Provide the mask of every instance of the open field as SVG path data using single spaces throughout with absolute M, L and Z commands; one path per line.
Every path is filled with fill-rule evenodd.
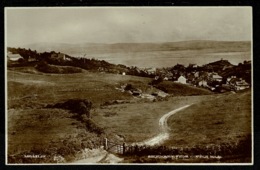
M 238 143 L 239 140 L 243 139 L 248 136 L 251 136 L 251 109 L 252 111 L 251 102 L 251 91 L 248 91 L 241 93 L 224 95 L 218 98 L 208 98 L 207 100 L 199 102 L 184 110 L 174 115 L 169 118 L 168 124 L 171 130 L 171 135 L 170 139 L 167 143 L 168 145 L 181 146 L 208 145 L 212 144 L 233 143 Z
M 101 73 L 96 73 L 85 71 L 84 73 L 68 74 L 64 75 L 56 74 L 49 74 L 39 73 L 33 68 L 30 69 L 26 68 L 14 68 L 18 71 L 10 70 L 8 72 L 8 108 L 19 107 L 22 105 L 26 104 L 26 102 L 19 99 L 25 99 L 29 102 L 33 102 L 39 104 L 51 104 L 73 98 L 88 99 L 97 107 L 101 104 L 107 101 L 114 100 L 125 100 L 134 99 L 133 96 L 128 93 L 123 93 L 117 89 L 126 84 L 131 84 L 132 86 L 141 90 L 145 93 L 148 93 L 152 91 L 152 87 L 147 84 L 153 79 L 148 78 L 125 75 Z M 195 92 L 197 95 L 201 94 L 205 94 L 205 90 L 198 88 L 189 87 L 185 86 L 185 91 L 182 90 L 182 95 L 191 95 Z M 174 85 L 173 85 L 173 89 L 176 86 L 175 90 L 178 92 L 179 85 Z M 168 82 L 167 84 L 175 84 L 172 82 Z
M 173 110 L 189 104 L 195 103 L 192 106 L 171 116 L 168 121 L 168 125 L 171 130 L 170 140 L 166 142 L 167 145 L 178 146 L 191 146 L 199 144 L 216 144 L 228 142 L 237 142 L 239 139 L 251 134 L 251 96 L 250 92 L 244 92 L 246 93 L 230 94 L 232 93 L 215 95 L 193 96 L 172 97 L 165 101 L 150 103 L 138 103 L 114 105 L 108 106 L 94 111 L 100 113 L 94 119 L 101 125 L 124 137 L 127 142 L 139 142 L 149 138 L 159 133 L 158 124 L 160 118 L 165 114 Z
M 190 95 L 188 96 L 195 95 L 208 95 L 213 93 L 207 89 L 200 88 L 200 90 L 199 91 L 197 87 L 194 87 L 189 85 L 185 85 L 178 83 L 173 83 L 169 81 L 164 81 L 157 85 L 156 86 L 157 88 L 162 90 L 166 92 L 175 96 L 183 96 Z
M 165 114 L 184 105 L 195 103 L 193 106 L 177 113 L 169 118 L 168 125 L 171 129 L 171 135 L 169 140 L 163 144 L 170 146 L 189 146 L 201 144 L 205 145 L 223 142 L 236 142 L 250 134 L 251 130 L 251 92 L 246 92 L 234 94 L 229 93 L 223 94 L 216 94 L 208 93 L 206 90 L 187 86 L 183 86 L 170 82 L 165 82 L 163 85 L 170 88 L 172 95 L 158 101 L 153 101 L 133 96 L 127 92 L 123 92 L 116 89 L 125 84 L 130 84 L 134 87 L 142 90 L 143 93 L 151 93 L 154 89 L 147 84 L 153 79 L 126 75 L 121 75 L 101 73 L 96 73 L 85 71 L 81 73 L 63 75 L 39 73 L 33 68 L 25 67 L 27 68 L 15 68 L 8 71 L 8 108 L 7 112 L 8 128 L 8 148 L 9 162 L 58 162 L 52 159 L 56 155 L 60 155 L 64 157 L 67 162 L 73 161 L 84 148 L 95 148 L 100 146 L 100 140 L 105 136 L 120 143 L 126 142 L 128 144 L 135 142 L 139 142 L 152 137 L 159 133 L 158 124 L 159 119 Z M 99 135 L 89 131 L 84 123 L 76 119 L 68 110 L 53 108 L 46 108 L 47 105 L 51 105 L 76 98 L 77 99 L 88 99 L 93 103 L 93 107 L 90 113 L 93 121 L 99 126 L 105 129 L 105 134 Z M 20 157 L 11 157 L 23 153 L 32 154 L 39 154 L 48 155 L 47 158 L 39 160 L 32 159 L 26 160 Z M 121 104 L 115 103 L 106 105 L 103 103 L 115 100 L 129 101 Z
M 125 141 L 130 143 L 133 142 L 139 142 L 152 137 L 159 133 L 158 123 L 160 118 L 165 114 L 170 111 L 178 108 L 187 104 L 188 104 L 204 100 L 208 100 L 210 98 L 216 98 L 212 95 L 203 96 L 172 97 L 165 101 L 151 102 L 143 103 L 145 102 L 127 104 L 113 105 L 95 110 L 100 114 L 93 119 L 101 125 L 125 138 Z M 106 116 L 109 112 L 111 116 Z
M 66 99 L 77 98 L 88 99 L 92 101 L 95 106 L 100 106 L 98 105 L 104 102 L 110 100 L 130 99 L 132 96 L 127 93 L 123 93 L 116 89 L 115 88 L 128 82 L 134 85 L 138 86 L 139 84 L 148 87 L 147 83 L 151 80 L 149 79 L 130 76 L 124 76 L 111 74 L 95 73 L 91 73 L 87 72 L 83 73 L 63 75 L 51 74 L 41 74 L 43 75 L 18 72 L 14 71 L 10 71 L 8 74 L 8 100 L 9 98 L 8 106 L 12 108 L 14 104 L 18 106 L 20 102 L 24 103 L 24 101 L 18 100 L 28 95 L 27 99 L 31 102 L 36 102 L 42 104 L 51 104 L 66 100 Z M 37 100 L 33 99 L 33 95 L 37 95 Z

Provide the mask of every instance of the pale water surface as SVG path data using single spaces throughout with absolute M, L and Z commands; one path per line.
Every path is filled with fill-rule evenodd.
M 179 51 L 175 52 L 171 51 L 162 51 L 140 52 L 117 53 L 94 54 L 85 55 L 85 57 L 108 61 L 108 62 L 116 64 L 123 64 L 127 66 L 135 66 L 143 68 L 154 67 L 169 67 L 173 66 L 177 64 L 184 64 L 186 67 L 189 63 L 200 65 L 198 66 L 223 59 L 230 61 L 230 63 L 236 65 L 241 62 L 245 60 L 252 60 L 251 53 L 249 52 L 236 52 L 208 53 L 197 51 L 185 51 Z M 84 54 L 79 54 L 73 53 L 75 54 L 69 54 L 76 57 L 83 57 Z

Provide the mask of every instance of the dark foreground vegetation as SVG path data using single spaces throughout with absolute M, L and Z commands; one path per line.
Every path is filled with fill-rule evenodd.
M 229 160 L 233 160 L 235 162 L 251 162 L 251 150 L 252 152 L 251 143 L 252 143 L 251 139 L 251 135 L 247 135 L 243 140 L 241 140 L 237 143 L 224 143 L 217 145 L 213 145 L 215 144 L 205 146 L 201 145 L 197 145 L 190 147 L 181 147 L 159 146 L 140 146 L 136 145 L 132 146 L 126 146 L 124 155 L 127 159 L 130 156 L 137 159 L 131 161 L 138 163 L 147 163 L 170 162 L 184 162 L 188 160 L 190 162 L 195 162 L 199 160 L 203 162 L 207 162 L 207 159 L 211 161 L 215 159 L 215 161 L 224 163 L 225 162 L 229 162 Z
M 42 141 L 36 141 L 39 140 L 35 134 L 31 139 L 26 138 L 25 141 L 31 140 L 31 146 L 28 146 L 22 142 L 10 140 L 9 145 L 8 163 L 57 163 L 68 162 L 75 159 L 78 153 L 79 153 L 86 148 L 94 149 L 95 148 L 99 148 L 103 145 L 102 140 L 105 136 L 105 132 L 103 128 L 99 127 L 91 118 L 90 111 L 92 107 L 92 103 L 88 100 L 78 99 L 71 99 L 64 102 L 51 105 L 47 105 L 45 109 L 41 109 L 36 116 L 29 116 L 32 118 L 28 121 L 35 122 L 39 121 L 38 125 L 41 128 L 48 128 L 46 135 L 45 130 L 41 132 L 42 136 Z M 34 135 L 34 128 L 39 129 L 25 119 L 24 122 L 20 123 L 17 126 L 20 124 L 20 128 L 23 128 L 23 133 L 25 133 L 29 130 Z M 70 123 L 71 125 L 67 127 L 63 127 L 65 129 L 60 129 L 61 127 L 56 127 L 60 122 L 56 119 L 61 119 L 66 122 Z M 18 146 L 12 148 L 13 144 L 17 142 L 21 143 L 20 145 L 26 147 L 19 150 L 13 150 Z M 76 126 L 77 132 L 78 133 L 72 134 L 76 137 L 72 138 L 70 126 Z M 19 132 L 15 131 L 9 132 L 9 140 L 14 138 L 11 137 Z M 57 131 L 61 130 L 64 132 L 56 134 L 56 132 L 53 137 L 51 131 Z M 51 138 L 55 139 L 58 136 L 64 136 L 58 140 L 51 140 Z M 24 124 L 28 124 L 29 128 L 24 127 Z M 54 119 L 52 122 L 49 122 L 49 118 Z M 27 115 L 23 113 L 23 117 L 27 117 Z M 65 110 L 70 111 L 69 115 Z M 26 113 L 30 114 L 34 115 L 34 113 Z M 67 131 L 70 135 L 66 135 Z M 39 142 L 42 145 L 38 145 Z
M 54 104 L 55 105 L 47 105 L 47 108 L 57 108 L 69 110 L 76 115 L 73 117 L 80 121 L 86 125 L 86 129 L 90 132 L 95 133 L 99 135 L 104 134 L 104 129 L 100 127 L 92 120 L 91 119 L 90 111 L 92 107 L 92 103 L 88 100 L 80 99 L 70 99 L 66 101 L 66 102 Z

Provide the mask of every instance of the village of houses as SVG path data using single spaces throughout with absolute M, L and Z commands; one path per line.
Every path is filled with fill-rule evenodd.
M 171 68 L 162 68 L 164 69 L 156 68 L 152 68 L 144 69 L 144 71 L 150 75 L 154 75 L 154 79 L 157 80 L 162 79 L 162 81 L 174 81 L 174 82 L 188 85 L 198 87 L 204 88 L 208 89 L 212 91 L 219 92 L 233 91 L 233 92 L 242 90 L 250 88 L 251 84 L 249 83 L 244 79 L 235 75 L 231 75 L 227 77 L 223 77 L 218 74 L 218 73 L 208 69 L 205 69 L 205 66 L 199 67 L 198 65 L 194 64 L 189 64 L 185 69 L 185 66 L 181 64 L 178 64 Z M 220 70 L 223 71 L 226 69 L 234 67 L 235 66 L 228 65 L 230 66 L 222 66 L 224 67 Z M 226 60 L 220 59 L 222 60 L 215 62 L 225 62 L 230 63 Z M 251 65 L 251 61 L 245 61 L 244 64 L 248 64 Z M 248 74 L 248 69 L 247 72 Z

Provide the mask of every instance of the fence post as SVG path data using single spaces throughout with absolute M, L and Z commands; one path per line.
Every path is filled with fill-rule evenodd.
M 125 147 L 125 141 L 123 144 L 123 154 L 125 154 L 125 149 L 126 145 Z
M 104 147 L 106 151 L 108 148 L 108 141 L 106 137 L 105 140 Z

